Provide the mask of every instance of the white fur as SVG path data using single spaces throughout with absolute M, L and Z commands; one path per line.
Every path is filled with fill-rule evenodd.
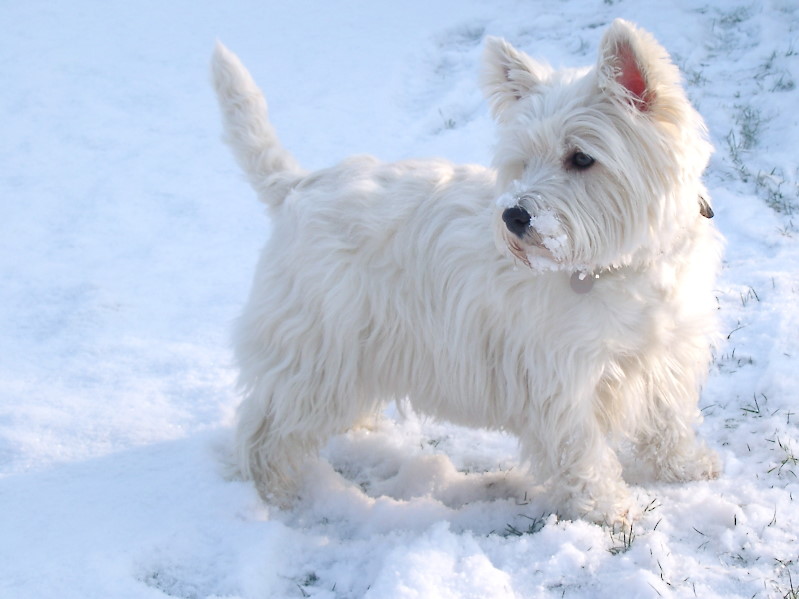
M 235 330 L 235 346 L 243 395 L 237 431 L 238 465 L 266 498 L 285 504 L 295 496 L 302 465 L 330 436 L 342 432 L 387 402 L 407 397 L 416 411 L 465 425 L 507 430 L 516 435 L 533 471 L 549 483 L 552 508 L 563 515 L 613 523 L 627 519 L 633 506 L 613 447 L 616 440 L 632 439 L 639 454 L 663 480 L 678 481 L 716 476 L 719 467 L 715 455 L 696 439 L 698 389 L 708 364 L 715 323 L 712 287 L 719 264 L 720 240 L 710 221 L 699 215 L 698 196 L 708 197 L 699 179 L 711 153 L 701 118 L 688 104 L 668 55 L 649 34 L 616 20 L 603 39 L 596 68 L 556 72 L 496 39 L 487 40 L 483 83 L 500 131 L 494 169 L 432 160 L 386 164 L 369 157 L 355 157 L 329 169 L 305 174 L 277 141 L 262 96 L 237 58 L 218 44 L 212 67 L 229 143 L 262 200 L 270 206 L 275 229 L 257 267 L 250 297 Z M 517 204 L 531 212 L 531 225 L 522 238 L 512 236 L 502 221 L 503 210 Z M 574 293 L 568 284 L 574 271 L 592 273 L 595 285 L 585 294 Z M 594 156 L 596 163 L 584 172 L 569 165 L 569 155 L 578 150 Z

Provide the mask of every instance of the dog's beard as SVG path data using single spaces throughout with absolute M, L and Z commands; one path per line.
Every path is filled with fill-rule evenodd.
M 516 258 L 533 271 L 563 270 L 569 262 L 567 258 L 569 245 L 568 236 L 559 217 L 553 210 L 546 208 L 538 209 L 534 207 L 541 199 L 539 193 L 520 191 L 518 184 L 515 190 L 499 197 L 496 202 L 499 209 L 497 228 L 500 242 Z M 518 206 L 530 213 L 530 222 L 525 232 L 520 236 L 509 231 L 505 225 L 501 216 L 503 210 Z
M 557 257 L 556 254 L 542 243 L 530 243 L 519 239 L 514 235 L 510 233 L 503 233 L 503 239 L 504 243 L 510 253 L 516 258 L 533 271 L 545 271 L 560 270 L 564 268 L 562 260 Z M 538 236 L 534 231 L 531 236 Z

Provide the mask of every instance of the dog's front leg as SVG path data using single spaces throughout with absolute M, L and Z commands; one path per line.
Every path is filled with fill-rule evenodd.
M 617 456 L 608 442 L 600 420 L 596 415 L 591 396 L 587 392 L 580 398 L 569 396 L 552 396 L 540 404 L 536 418 L 530 422 L 529 433 L 522 435 L 524 449 L 529 453 L 532 463 L 538 465 L 540 475 L 549 482 L 549 505 L 553 511 L 566 518 L 584 518 L 600 524 L 627 525 L 634 517 L 634 505 L 628 488 L 622 478 L 622 469 Z

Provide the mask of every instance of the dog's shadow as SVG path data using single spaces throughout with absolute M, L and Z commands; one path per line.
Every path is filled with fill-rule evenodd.
M 289 510 L 270 513 L 290 526 L 333 526 L 349 530 L 352 535 L 387 533 L 393 530 L 422 530 L 444 520 L 453 530 L 467 530 L 477 534 L 514 534 L 518 530 L 538 530 L 551 510 L 544 504 L 545 492 L 519 463 L 517 441 L 509 435 L 497 432 L 471 429 L 421 420 L 412 415 L 407 418 L 382 417 L 374 422 L 333 438 L 322 450 L 319 460 L 309 463 L 302 482 L 299 502 Z
M 359 487 L 363 493 L 372 498 L 387 497 L 402 501 L 425 497 L 433 498 L 449 508 L 457 509 L 469 503 L 502 499 L 515 499 L 522 501 L 533 485 L 532 479 L 518 463 L 517 442 L 510 436 L 491 431 L 468 429 L 421 419 L 412 415 L 396 418 L 379 418 L 332 440 L 322 455 L 342 478 Z
M 351 529 L 387 532 L 395 528 L 418 529 L 443 520 L 455 529 L 468 530 L 477 534 L 514 534 L 519 530 L 536 533 L 549 517 L 557 518 L 557 508 L 547 501 L 546 487 L 531 474 L 526 464 L 519 462 L 518 442 L 513 436 L 495 431 L 477 430 L 426 420 L 411 414 L 378 418 L 332 439 L 321 452 L 319 460 L 309 464 L 302 483 L 301 500 L 280 518 L 287 523 L 306 525 L 348 522 Z M 651 480 L 651 474 L 620 447 L 625 479 L 634 486 Z

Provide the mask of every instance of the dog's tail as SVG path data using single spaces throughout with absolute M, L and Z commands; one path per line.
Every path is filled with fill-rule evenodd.
M 223 117 L 224 139 L 230 145 L 238 162 L 262 201 L 272 207 L 279 206 L 291 189 L 300 179 L 304 173 L 291 155 L 280 143 L 273 127 L 269 121 L 265 99 L 249 73 L 235 54 L 217 41 L 212 60 L 212 77 Z

